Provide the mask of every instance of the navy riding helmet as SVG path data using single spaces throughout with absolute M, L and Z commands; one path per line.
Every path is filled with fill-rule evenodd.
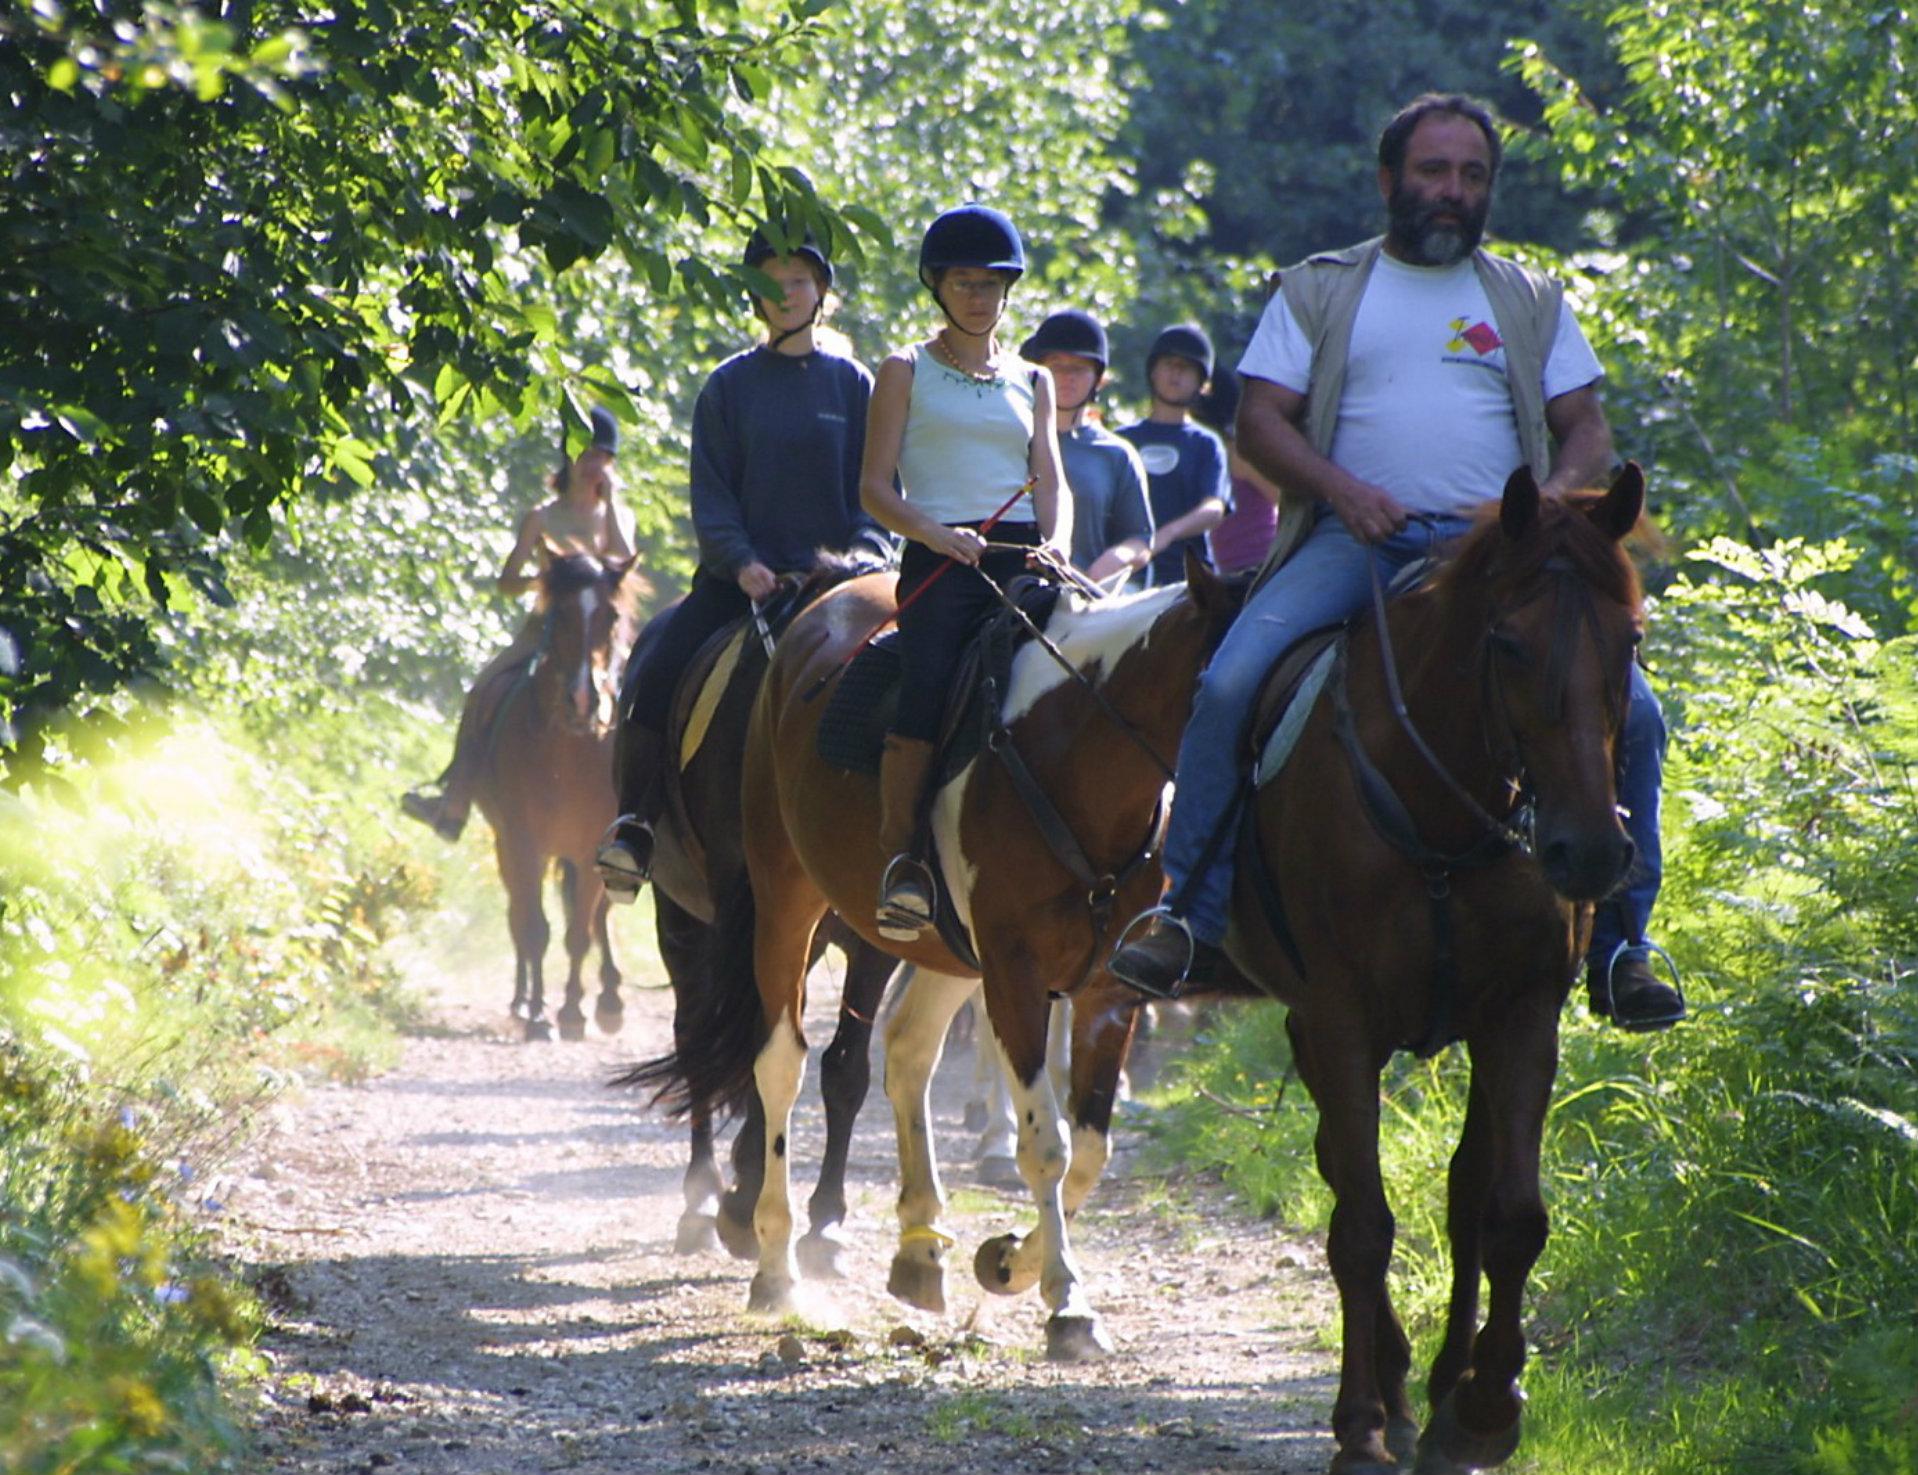
M 952 267 L 982 268 L 1009 272 L 1015 280 L 1024 271 L 1026 263 L 1021 237 L 1009 217 L 989 205 L 967 204 L 944 211 L 929 226 L 922 241 L 919 257 L 919 276 L 922 284 L 932 291 L 936 273 Z
M 1174 356 L 1184 358 L 1201 368 L 1202 380 L 1210 380 L 1214 369 L 1214 351 L 1212 343 L 1202 327 L 1187 322 L 1165 328 L 1155 338 L 1145 360 L 1148 377 L 1154 365 L 1161 357 Z
M 1091 314 L 1079 309 L 1064 309 L 1050 314 L 1020 348 L 1020 356 L 1030 362 L 1037 362 L 1049 353 L 1065 353 L 1093 361 L 1102 376 L 1109 366 L 1109 345 L 1105 329 Z
M 834 283 L 834 274 L 830 260 L 811 231 L 806 231 L 799 245 L 792 248 L 790 254 L 808 259 L 823 272 L 823 288 L 830 289 Z M 763 231 L 755 229 L 748 241 L 742 257 L 744 266 L 756 268 L 780 253 Z

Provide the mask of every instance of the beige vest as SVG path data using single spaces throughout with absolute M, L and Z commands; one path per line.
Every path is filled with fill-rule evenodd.
M 1304 409 L 1302 432 L 1316 451 L 1329 458 L 1337 422 L 1354 321 L 1384 238 L 1379 237 L 1347 249 L 1315 255 L 1280 274 L 1287 307 L 1313 346 L 1312 381 Z M 1479 249 L 1473 263 L 1505 344 L 1507 373 L 1521 449 L 1540 482 L 1550 474 L 1551 447 L 1542 390 L 1543 368 L 1557 330 L 1563 290 L 1559 283 L 1520 264 Z M 1297 547 L 1312 523 L 1313 499 L 1282 488 L 1276 537 L 1256 581 L 1262 583 Z

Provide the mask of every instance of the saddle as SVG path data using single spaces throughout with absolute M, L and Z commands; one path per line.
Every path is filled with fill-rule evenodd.
M 944 874 L 928 821 L 932 798 L 978 757 L 1002 711 L 1014 659 L 1030 637 L 1025 622 L 1003 608 L 983 625 L 967 646 L 956 671 L 924 793 L 920 797 L 914 849 L 936 878 Z M 896 717 L 903 662 L 896 630 L 869 643 L 839 677 L 817 730 L 816 750 L 822 761 L 845 772 L 875 776 L 879 773 L 885 735 Z M 970 969 L 980 967 L 973 943 L 953 904 L 949 886 L 935 885 L 935 927 L 948 950 Z M 1034 625 L 1042 629 L 1056 606 L 1060 588 L 1035 577 L 1021 576 L 1007 585 L 1007 594 Z
M 668 714 L 665 750 L 673 760 L 665 764 L 664 805 L 656 825 L 652 878 L 677 904 L 702 921 L 711 922 L 714 910 L 704 842 L 690 816 L 683 776 L 729 703 L 750 704 L 771 658 L 771 644 L 816 591 L 808 581 L 782 581 L 777 591 L 761 607 L 756 618 L 749 614 L 721 628 L 699 647 L 674 690 Z M 646 652 L 634 651 L 634 670 Z

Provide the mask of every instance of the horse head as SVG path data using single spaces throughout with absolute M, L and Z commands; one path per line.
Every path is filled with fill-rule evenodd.
M 1532 797 L 1536 856 L 1552 888 L 1571 901 L 1597 900 L 1619 885 L 1634 860 L 1634 848 L 1617 815 L 1613 755 L 1629 699 L 1631 667 L 1642 631 L 1642 596 L 1635 570 L 1620 543 L 1639 521 L 1646 497 L 1643 473 L 1629 462 L 1606 490 L 1552 500 L 1542 497 L 1530 469 L 1522 468 L 1509 478 L 1495 519 L 1489 519 L 1464 542 L 1442 581 L 1447 599 L 1470 606 L 1466 619 L 1475 626 L 1489 740 L 1496 757 Z
M 610 729 L 616 697 L 619 661 L 630 640 L 633 617 L 633 593 L 627 584 L 635 559 L 604 562 L 589 555 L 575 554 L 553 559 L 541 576 L 541 604 L 546 615 L 536 679 L 542 710 L 575 733 L 598 735 Z

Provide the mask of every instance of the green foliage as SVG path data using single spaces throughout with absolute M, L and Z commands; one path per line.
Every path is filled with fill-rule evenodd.
M 224 602 L 216 555 L 230 536 L 265 545 L 279 508 L 327 487 L 372 487 L 394 428 L 465 416 L 531 425 L 564 374 L 629 418 L 635 413 L 616 375 L 594 365 L 568 372 L 553 282 L 578 262 L 615 252 L 645 296 L 730 304 L 743 279 L 686 251 L 710 221 L 772 212 L 852 242 L 796 171 L 760 165 L 761 139 L 742 123 L 739 107 L 812 29 L 805 6 L 747 29 L 706 30 L 697 5 L 631 5 L 622 16 L 587 7 L 488 0 L 455 8 L 415 0 L 330 14 L 287 0 L 250 6 L 228 23 L 117 1 L 89 16 L 50 4 L 12 13 L 0 35 L 8 188 L 0 194 L 0 300 L 11 328 L 0 347 L 0 622 L 22 657 L 0 666 L 0 712 L 69 708 L 155 663 L 148 622 L 192 589 Z
M 1918 914 L 1918 708 L 1911 638 L 1881 644 L 1860 617 L 1825 592 L 1849 576 L 1857 554 L 1848 545 L 1781 542 L 1760 550 L 1721 538 L 1697 548 L 1657 608 L 1653 670 L 1675 726 L 1666 804 L 1667 879 L 1654 926 L 1685 967 L 1695 1018 L 1652 1040 L 1573 1020 L 1564 1033 L 1559 1087 L 1544 1146 L 1553 1237 L 1534 1280 L 1542 1377 L 1531 1380 L 1537 1419 L 1525 1456 L 1554 1471 L 1689 1471 L 1720 1462 L 1760 1471 L 1898 1470 L 1914 1445 L 1909 1308 L 1918 1302 Z M 1295 1084 L 1277 1097 L 1289 1064 L 1273 1011 L 1222 1027 L 1220 1045 L 1186 1065 L 1189 1084 L 1252 1109 L 1255 1118 L 1223 1114 L 1201 1096 L 1171 1111 L 1160 1130 L 1182 1161 L 1220 1168 L 1259 1204 L 1287 1213 L 1324 1214 L 1324 1191 L 1310 1181 L 1312 1111 Z M 1430 1338 L 1443 1316 L 1443 1168 L 1463 1120 L 1467 1075 L 1462 1057 L 1395 1065 L 1385 1078 L 1383 1155 L 1400 1231 L 1400 1279 L 1414 1331 Z

